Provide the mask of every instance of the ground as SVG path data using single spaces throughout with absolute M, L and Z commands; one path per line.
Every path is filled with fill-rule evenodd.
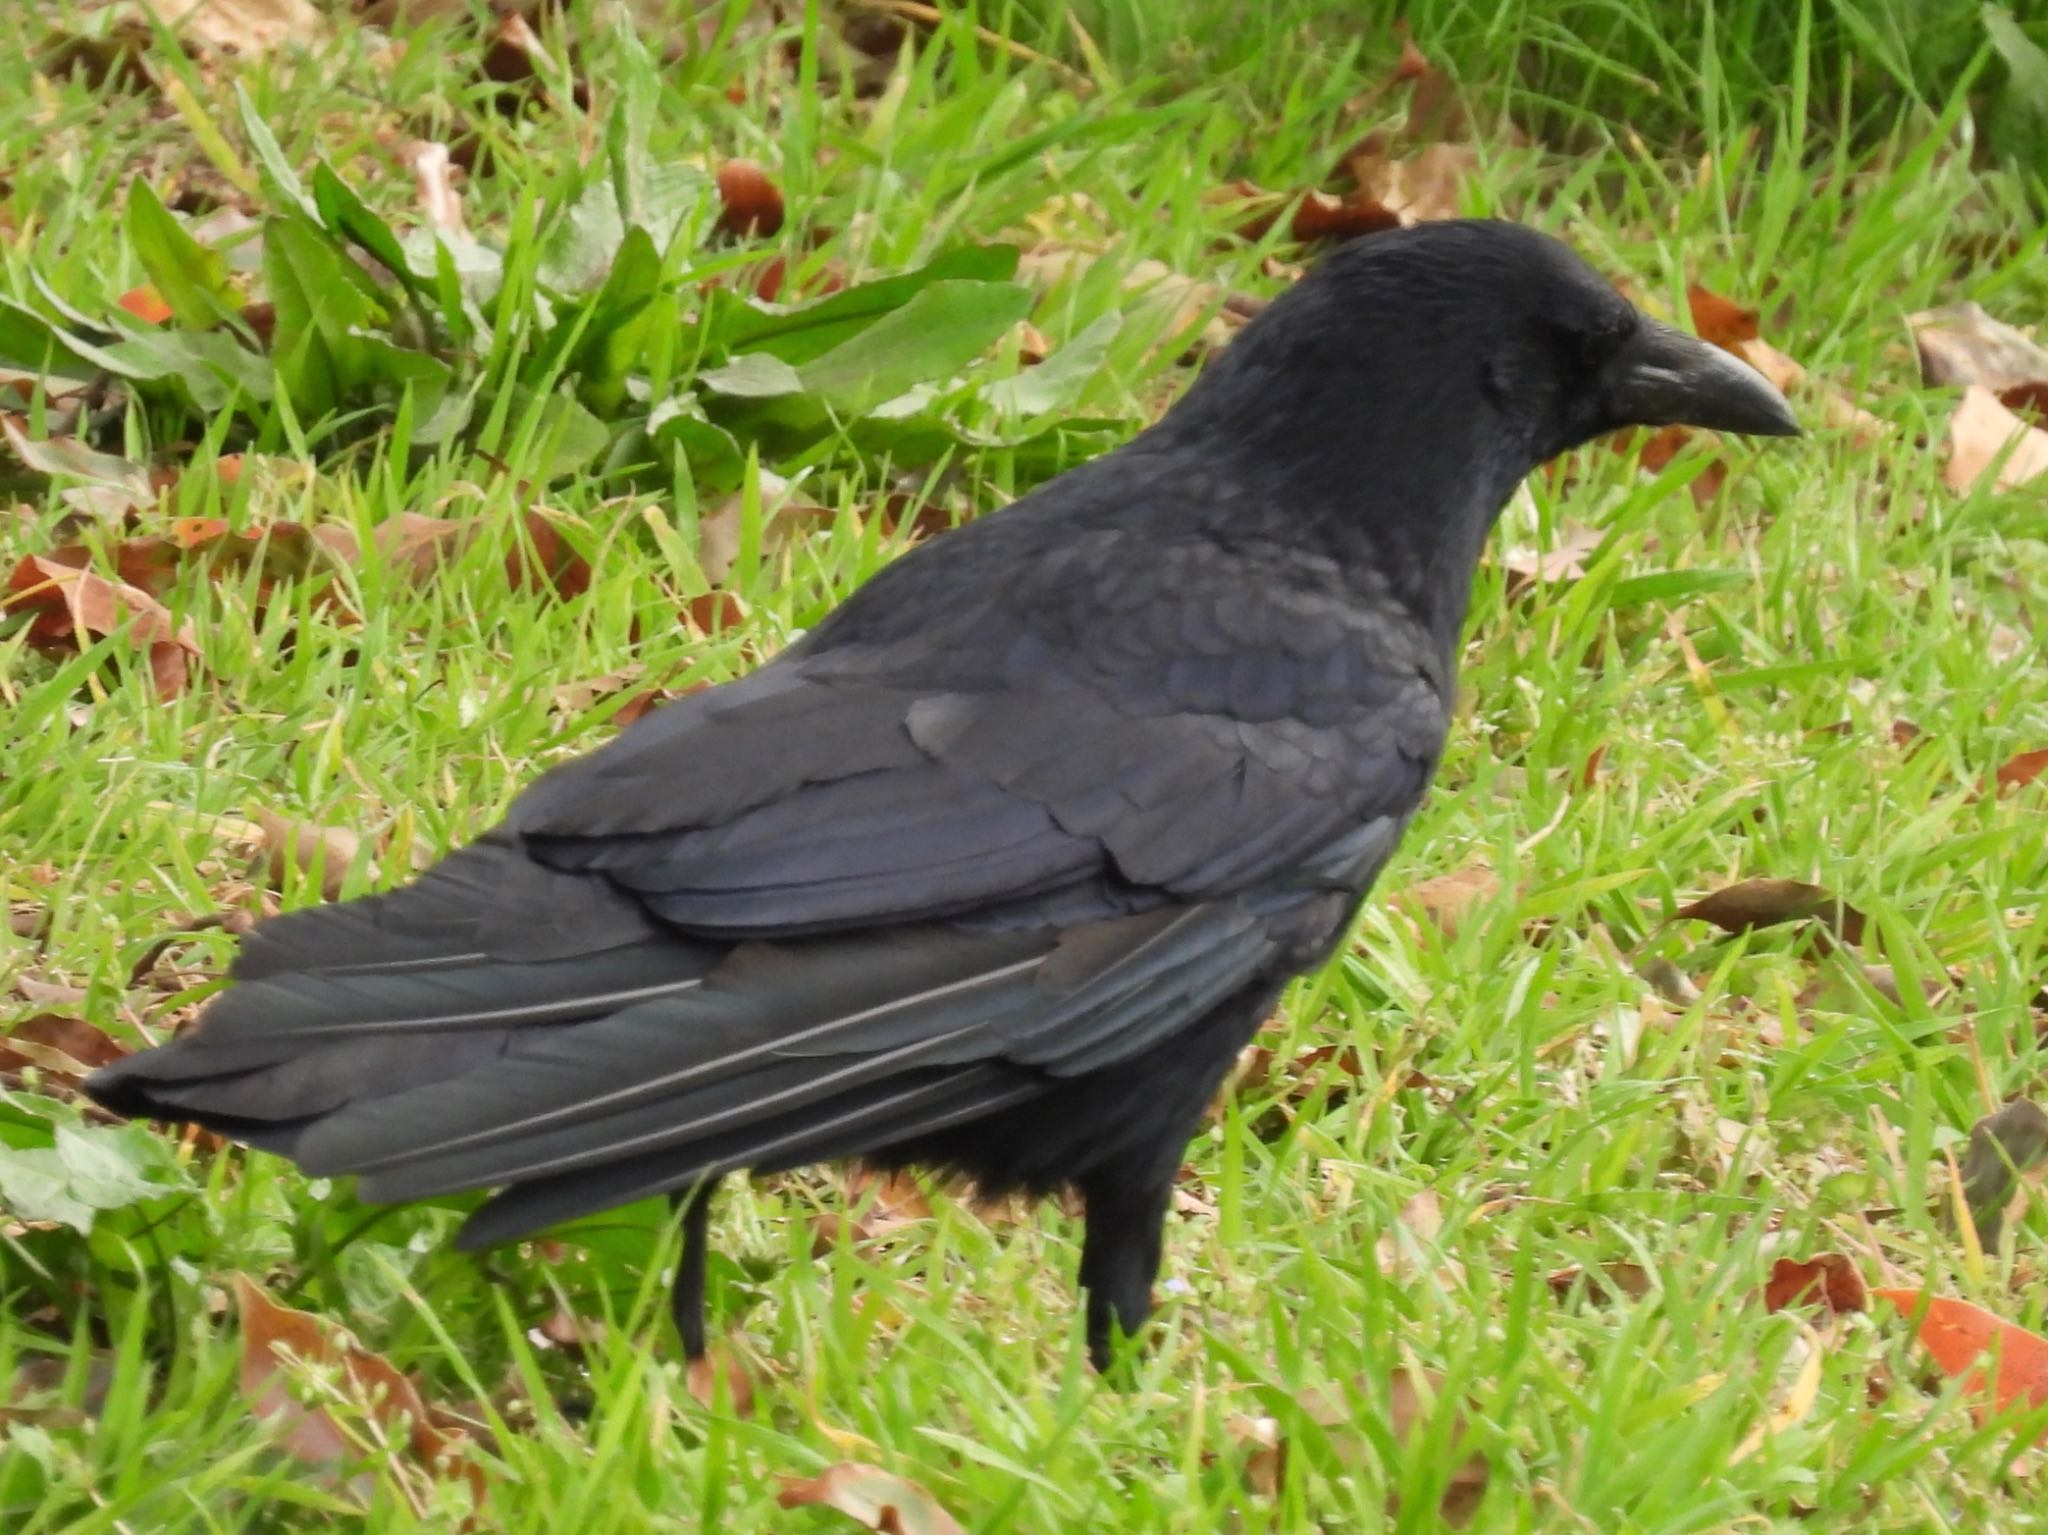
M 1078 1223 L 819 1171 L 730 1192 L 714 1215 L 713 1321 L 752 1406 L 686 1378 L 664 1312 L 674 1236 L 653 1204 L 481 1260 L 445 1251 L 460 1204 L 383 1215 L 269 1157 L 85 1119 L 50 1049 L 12 1054 L 0 1137 L 0 1512 L 14 1532 L 456 1528 L 556 1531 L 824 1530 L 842 1516 L 776 1505 L 789 1480 L 859 1461 L 915 1483 L 975 1532 L 1433 1529 L 1446 1514 L 1484 1530 L 2027 1529 L 2039 1519 L 2043 1413 L 1982 1423 L 1885 1301 L 1771 1307 L 1773 1263 L 1835 1253 L 1870 1286 L 1959 1297 L 2026 1329 L 2042 1326 L 2041 1211 L 2024 1205 L 1992 1240 L 1952 1215 L 1970 1125 L 2036 1088 L 2048 944 L 2048 780 L 2021 782 L 2047 735 L 2048 512 L 2038 492 L 1944 470 L 1957 391 L 1925 386 L 1907 317 L 1968 299 L 2019 327 L 2048 320 L 2039 187 L 1999 167 L 1985 74 L 1915 74 L 1909 7 L 1864 6 L 1867 36 L 1745 5 L 1567 45 L 1534 8 L 1412 7 L 1413 40 L 1304 0 L 1256 18 L 1099 5 L 1085 35 L 1021 10 L 910 30 L 901 57 L 849 54 L 835 18 L 729 5 L 723 27 L 641 21 L 658 68 L 645 148 L 661 166 L 759 160 L 788 211 L 781 233 L 693 231 L 665 256 L 678 294 L 757 283 L 769 252 L 787 256 L 786 299 L 909 268 L 967 241 L 1020 245 L 1035 308 L 962 374 L 986 388 L 1084 332 L 1108 343 L 1047 414 L 1069 433 L 886 459 L 852 427 L 792 448 L 765 434 L 737 500 L 692 479 L 550 474 L 560 441 L 506 422 L 405 452 L 387 411 L 345 427 L 200 410 L 181 426 L 104 401 L 97 446 L 159 473 L 111 514 L 76 475 L 0 471 L 0 565 L 82 542 L 110 575 L 135 539 L 206 541 L 286 522 L 347 529 L 348 558 L 177 562 L 157 587 L 185 686 L 155 682 L 139 629 L 66 650 L 19 595 L 0 624 L 0 867 L 14 919 L 0 956 L 0 1030 L 54 1016 L 126 1047 L 171 1028 L 230 954 L 236 914 L 371 886 L 478 831 L 546 764 L 606 737 L 645 690 L 721 681 L 789 642 L 925 527 L 979 512 L 1152 417 L 1244 313 L 1312 256 L 1254 192 L 1348 194 L 1346 149 L 1422 114 L 1358 156 L 1395 180 L 1385 212 L 1509 215 L 1563 235 L 1649 307 L 1751 333 L 1689 284 L 1758 310 L 1763 342 L 1803 366 L 1801 442 L 1583 450 L 1511 508 L 1474 598 L 1460 715 L 1436 790 L 1338 962 L 1292 991 L 1196 1143 L 1169 1228 L 1159 1324 L 1124 1393 L 1086 1368 L 1073 1293 Z M 235 84 L 302 174 L 321 156 L 398 228 L 423 224 L 410 142 L 483 149 L 455 188 L 473 236 L 515 249 L 555 187 L 603 149 L 631 43 L 572 5 L 573 61 L 548 23 L 538 85 L 487 82 L 466 10 L 390 34 L 340 20 L 304 53 L 178 59 L 160 37 L 139 44 L 151 80 L 102 63 L 56 79 L 32 64 L 96 17 L 30 6 L 0 57 L 0 299 L 102 315 L 149 282 L 127 210 L 139 177 L 175 206 L 266 205 Z M 329 1372 L 283 1369 L 258 1342 L 272 1302 L 237 1300 L 236 1275 L 350 1333 L 468 1425 L 443 1463 Z M 525 512 L 568 543 L 589 581 L 539 579 Z M 276 819 L 344 829 L 312 870 Z M 1683 917 L 1689 902 L 1761 878 L 1823 887 L 1763 889 Z M 287 1377 L 326 1407 L 279 1427 Z M 13 420 L 33 439 L 55 403 L 36 394 Z

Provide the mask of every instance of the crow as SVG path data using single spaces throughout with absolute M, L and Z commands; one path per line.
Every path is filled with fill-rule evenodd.
M 1174 1175 L 1214 1091 L 1288 980 L 1327 961 L 1424 796 L 1447 738 L 1462 627 L 1484 539 L 1521 478 L 1560 452 L 1617 427 L 1672 424 L 1779 436 L 1799 432 L 1783 396 L 1738 359 L 1643 315 L 1562 242 L 1510 222 L 1429 223 L 1341 246 L 1247 326 L 1156 425 L 994 514 L 907 552 L 774 660 L 738 681 L 677 700 L 526 789 L 502 822 L 404 888 L 260 923 L 195 1028 L 96 1072 L 85 1091 L 115 1113 L 195 1123 L 292 1159 L 311 1176 L 354 1175 L 374 1203 L 493 1189 L 457 1238 L 474 1249 L 657 1193 L 680 1205 L 684 1239 L 672 1306 L 686 1356 L 702 1356 L 707 1206 L 722 1175 L 843 1159 L 933 1169 L 991 1194 L 1079 1192 L 1087 1348 L 1098 1369 L 1147 1318 Z

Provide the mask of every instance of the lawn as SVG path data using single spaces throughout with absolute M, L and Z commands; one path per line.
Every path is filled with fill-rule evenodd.
M 2048 1345 L 2010 1334 L 2000 1398 L 1914 1334 L 1914 1293 L 1965 1301 L 2020 1329 L 2048 1329 L 2044 1211 L 2000 1167 L 2040 1155 L 2023 1109 L 1971 1151 L 1972 1125 L 2036 1093 L 2048 991 L 2047 691 L 2048 432 L 2018 439 L 1924 375 L 1910 316 L 1967 300 L 2021 329 L 2048 324 L 2040 159 L 2048 61 L 2000 12 L 1898 1 L 1583 6 L 1573 27 L 1522 1 L 1412 5 L 1412 39 L 1342 3 L 961 7 L 903 26 L 892 6 L 636 6 L 638 34 L 578 0 L 526 49 L 457 5 L 374 6 L 391 31 L 338 14 L 308 44 L 222 55 L 58 3 L 11 7 L 0 29 L 0 620 L 0 1525 L 11 1531 L 827 1531 L 872 1494 L 868 1528 L 977 1531 L 1414 1531 L 2023 1530 L 2041 1520 Z M 376 887 L 485 828 L 538 771 L 607 737 L 654 697 L 731 678 L 790 642 L 912 540 L 989 509 L 1140 428 L 1315 250 L 1287 198 L 1318 189 L 1325 222 L 1466 213 L 1523 219 L 1565 237 L 1651 309 L 1697 322 L 1789 378 L 1806 439 L 1597 444 L 1532 481 L 1505 518 L 1474 598 L 1458 723 L 1435 791 L 1337 963 L 1291 992 L 1187 1156 L 1149 1349 L 1120 1393 L 1087 1368 L 1073 1294 L 1077 1221 L 823 1168 L 729 1190 L 713 1216 L 712 1316 L 727 1372 L 688 1379 L 665 1313 L 674 1232 L 657 1202 L 477 1258 L 443 1249 L 473 1199 L 379 1213 L 272 1157 L 94 1118 L 70 1089 L 75 1061 L 164 1036 L 197 1008 L 252 914 Z M 764 287 L 786 306 L 872 296 L 832 337 L 904 360 L 893 398 L 838 393 L 809 343 L 745 341 Z M 333 254 L 343 204 L 407 242 L 405 277 Z M 246 389 L 134 361 L 204 326 Z M 1999 381 L 2023 423 L 2048 395 L 2048 370 Z M 95 348 L 42 378 L 50 326 Z M 1828 1254 L 1832 1304 L 1786 1296 Z M 439 1427 L 401 1423 L 397 1371 Z

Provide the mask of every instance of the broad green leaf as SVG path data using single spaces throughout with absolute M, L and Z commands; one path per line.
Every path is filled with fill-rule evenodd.
M 653 63 L 634 28 L 622 25 L 616 28 L 614 96 L 606 127 L 606 152 L 617 206 L 626 224 L 637 225 L 647 216 L 649 161 L 647 152 L 660 85 Z
M 736 484 L 747 457 L 733 435 L 707 418 L 702 405 L 693 393 L 684 392 L 661 403 L 648 417 L 647 432 L 666 460 L 671 449 L 681 447 L 693 482 L 700 487 L 726 489 Z
M 347 238 L 384 265 L 409 292 L 420 292 L 420 276 L 431 275 L 431 267 L 424 273 L 416 273 L 400 241 L 387 223 L 367 206 L 324 160 L 316 162 L 313 173 L 313 195 L 319 218 L 326 228 Z
M 284 206 L 302 212 L 308 219 L 317 220 L 320 215 L 317 206 L 307 194 L 304 185 L 285 157 L 275 137 L 256 109 L 243 86 L 238 82 L 235 88 L 242 127 L 270 188 Z
M 642 204 L 633 221 L 635 226 L 647 230 L 657 250 L 666 251 L 692 216 L 702 214 L 715 200 L 714 180 L 697 168 L 683 163 L 652 166 L 645 179 Z
M 373 320 L 378 308 L 339 270 L 344 261 L 310 220 L 287 214 L 270 217 L 265 225 L 264 274 L 276 317 L 271 350 L 278 375 L 302 420 L 316 420 L 333 410 L 342 398 L 343 383 L 332 344 Z
M 556 220 L 543 241 L 538 279 L 556 293 L 581 293 L 598 285 L 606 277 L 625 237 L 626 226 L 615 189 L 609 181 L 595 179 L 587 185 L 574 203 Z
M 1012 416 L 1031 417 L 1071 406 L 1099 371 L 1122 324 L 1122 315 L 1112 312 L 1102 316 L 1037 365 L 989 386 L 983 396 L 1001 413 Z
M 650 234 L 637 226 L 627 233 L 606 281 L 585 307 L 588 316 L 565 370 L 577 378 L 583 397 L 596 409 L 610 413 L 624 400 L 624 377 L 638 357 L 659 287 L 662 263 Z M 557 333 L 571 334 L 579 315 L 571 313 L 558 322 Z M 552 337 L 545 351 L 551 355 L 557 346 Z
M 164 206 L 146 180 L 138 178 L 130 185 L 124 218 L 126 232 L 139 260 L 180 325 L 195 330 L 205 330 L 236 314 L 225 258 L 198 242 Z
M 578 472 L 603 453 L 611 442 L 607 425 L 572 397 L 562 394 L 542 394 L 524 386 L 514 386 L 510 417 L 519 441 L 548 449 L 546 458 L 540 459 L 537 479 L 554 480 Z M 522 462 L 534 461 L 521 454 Z
M 720 394 L 744 398 L 771 398 L 800 395 L 805 392 L 805 382 L 798 370 L 782 360 L 766 353 L 748 353 L 716 368 L 705 370 L 697 375 L 697 383 Z
M 63 333 L 41 314 L 12 300 L 0 296 L 0 364 L 34 373 L 55 373 L 86 381 L 98 371 L 97 365 L 83 356 Z
M 951 377 L 979 357 L 999 337 L 1028 313 L 1034 296 L 1029 290 L 1016 284 L 947 280 L 925 287 L 905 303 L 843 343 L 799 368 L 805 392 L 821 399 L 842 414 L 857 414 L 923 383 Z
M 140 380 L 172 380 L 179 384 L 194 407 L 207 413 L 223 409 L 236 392 L 253 401 L 267 401 L 272 395 L 272 375 L 264 360 L 226 331 L 172 331 L 133 337 L 102 349 L 100 355 L 129 369 L 127 376 Z
M 0 414 L 0 437 L 18 460 L 29 469 L 48 476 L 66 476 L 116 488 L 145 504 L 152 499 L 147 468 L 130 460 L 97 451 L 75 436 L 41 439 L 31 438 L 15 424 L 15 418 Z
M 1996 91 L 1986 131 L 1995 149 L 2037 178 L 2044 174 L 2044 164 L 2048 164 L 2048 52 L 2023 29 L 2010 10 L 2000 4 L 1985 4 L 1982 13 L 1984 26 L 2006 72 Z
M 946 253 L 916 271 L 857 285 L 803 306 L 770 305 L 717 289 L 713 296 L 712 343 L 735 351 L 766 351 L 794 365 L 805 363 L 833 349 L 885 315 L 907 304 L 916 294 L 935 283 L 952 280 L 1004 283 L 1014 276 L 1021 255 L 1017 248 L 1005 245 L 969 246 Z
M 20 1219 L 54 1221 L 88 1234 L 98 1214 L 138 1204 L 176 1190 L 181 1181 L 164 1150 L 146 1128 L 138 1125 L 80 1127 L 60 1124 L 51 1146 L 19 1148 L 0 1144 L 0 1203 Z

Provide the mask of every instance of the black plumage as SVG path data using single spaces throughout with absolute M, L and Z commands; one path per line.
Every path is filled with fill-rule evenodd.
M 1519 479 L 1561 449 L 1626 424 L 1676 422 L 1771 434 L 1796 430 L 1782 399 L 1743 364 L 1645 318 L 1557 241 L 1509 224 L 1458 221 L 1387 234 L 1340 249 L 1253 323 L 1155 427 L 997 514 L 909 553 L 768 666 L 738 682 L 680 700 L 527 790 L 502 824 L 404 889 L 263 924 L 195 1030 L 96 1073 L 87 1090 L 117 1112 L 197 1122 L 293 1158 L 312 1174 L 356 1174 L 373 1201 L 493 1187 L 462 1239 L 480 1246 L 657 1191 L 687 1206 L 676 1310 L 687 1352 L 700 1353 L 705 1206 L 720 1175 L 838 1158 L 937 1166 L 994 1191 L 1079 1189 L 1088 1215 L 1080 1275 L 1096 1362 L 1147 1314 L 1171 1180 L 1206 1102 L 1285 982 L 1329 956 L 1423 795 L 1444 744 L 1469 585 L 1485 536 Z

